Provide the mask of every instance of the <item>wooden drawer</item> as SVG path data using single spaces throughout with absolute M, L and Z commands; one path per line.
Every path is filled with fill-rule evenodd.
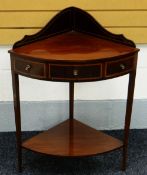
M 36 62 L 28 61 L 19 59 L 15 59 L 14 64 L 14 70 L 19 73 L 32 77 L 39 78 L 45 78 L 46 74 L 45 65 L 44 63 Z
M 113 61 L 106 63 L 106 77 L 113 76 L 117 76 L 118 73 L 118 76 L 122 74 L 128 73 L 132 68 L 133 70 L 134 64 L 134 57 L 131 57 L 131 58 L 119 60 L 120 61 Z
M 59 79 L 72 80 L 83 80 L 88 79 L 86 80 L 93 79 L 97 79 L 101 78 L 102 74 L 101 76 L 102 69 L 101 71 L 102 67 L 101 64 L 96 64 L 98 65 L 75 65 L 71 66 L 67 65 L 50 65 L 50 73 L 51 79 L 57 80 L 55 79 L 61 80 Z

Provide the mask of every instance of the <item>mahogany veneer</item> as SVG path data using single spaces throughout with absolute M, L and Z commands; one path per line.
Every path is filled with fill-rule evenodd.
M 37 59 L 41 61 L 45 61 L 57 63 L 57 61 L 67 62 L 71 63 L 92 62 L 100 60 L 113 58 L 132 54 L 137 53 L 138 49 L 133 47 L 128 46 L 117 43 L 104 39 L 99 38 L 91 35 L 76 31 L 69 31 L 71 32 L 66 32 L 62 34 L 58 34 L 43 40 L 34 42 L 17 48 L 15 48 L 10 52 L 16 54 L 16 52 L 18 56 L 26 56 L 36 60 Z
M 75 157 L 82 156 L 89 156 L 107 152 L 117 149 L 123 146 L 123 145 L 122 141 L 103 133 L 96 130 L 74 119 L 72 120 L 68 120 L 50 129 L 49 130 L 39 134 L 28 140 L 24 142 L 23 142 L 22 146 L 27 149 L 29 149 L 37 152 L 46 154 L 50 155 L 61 156 Z
M 35 34 L 30 36 L 26 36 L 21 40 L 17 42 L 13 45 L 13 49 L 9 51 L 11 58 L 12 79 L 13 87 L 14 104 L 16 129 L 18 160 L 18 165 L 19 171 L 21 171 L 22 161 L 22 148 L 24 148 L 37 152 L 55 156 L 79 157 L 99 154 L 111 151 L 122 147 L 123 151 L 122 170 L 125 170 L 127 158 L 127 150 L 131 117 L 135 81 L 137 61 L 137 54 L 139 50 L 132 41 L 127 39 L 122 35 L 116 35 L 111 33 L 106 30 L 92 17 L 89 14 L 82 10 L 74 7 L 70 7 L 62 11 L 53 18 L 42 30 Z M 107 135 L 79 122 L 74 119 L 74 82 L 84 82 L 104 80 L 121 76 L 129 73 L 129 80 L 124 132 L 124 137 L 123 142 L 117 139 Z M 42 80 L 53 81 L 58 81 L 69 82 L 69 120 L 66 121 L 42 133 L 23 142 L 21 138 L 21 121 L 20 108 L 19 85 L 19 75 Z

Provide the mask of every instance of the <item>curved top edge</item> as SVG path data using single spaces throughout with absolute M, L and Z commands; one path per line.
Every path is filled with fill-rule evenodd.
M 79 8 L 72 6 L 70 7 L 68 7 L 61 11 L 50 20 L 40 31 L 32 35 L 25 35 L 21 40 L 14 43 L 13 48 L 17 48 L 28 44 L 34 42 L 44 39 L 45 39 L 54 35 L 55 35 L 69 31 L 75 30 L 73 31 L 78 31 L 92 35 L 97 36 L 95 37 L 103 38 L 108 40 L 126 45 L 132 47 L 136 47 L 135 43 L 122 35 L 114 34 L 110 32 L 101 26 L 90 14 L 83 10 Z

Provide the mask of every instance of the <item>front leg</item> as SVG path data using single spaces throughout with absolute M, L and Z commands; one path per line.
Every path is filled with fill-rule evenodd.
M 21 172 L 22 170 L 22 154 L 21 139 L 21 120 L 20 107 L 20 103 L 19 88 L 19 79 L 18 74 L 16 74 L 12 69 L 12 77 L 13 91 L 14 107 L 15 116 L 16 132 L 17 147 L 17 151 L 18 165 L 18 171 Z

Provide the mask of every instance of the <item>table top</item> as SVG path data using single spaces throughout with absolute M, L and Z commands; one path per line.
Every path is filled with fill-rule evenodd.
M 118 57 L 123 56 L 137 52 L 138 52 L 138 49 L 133 47 L 127 46 L 123 44 L 118 43 L 104 39 L 100 38 L 87 34 L 75 31 L 69 31 L 71 32 L 67 32 L 50 37 L 46 39 L 34 42 L 30 44 L 25 45 L 21 47 L 16 48 L 10 51 L 9 52 L 17 55 L 30 57 L 32 58 L 44 60 L 49 61 L 53 60 L 56 61 L 86 61 L 90 61 L 106 59 Z

